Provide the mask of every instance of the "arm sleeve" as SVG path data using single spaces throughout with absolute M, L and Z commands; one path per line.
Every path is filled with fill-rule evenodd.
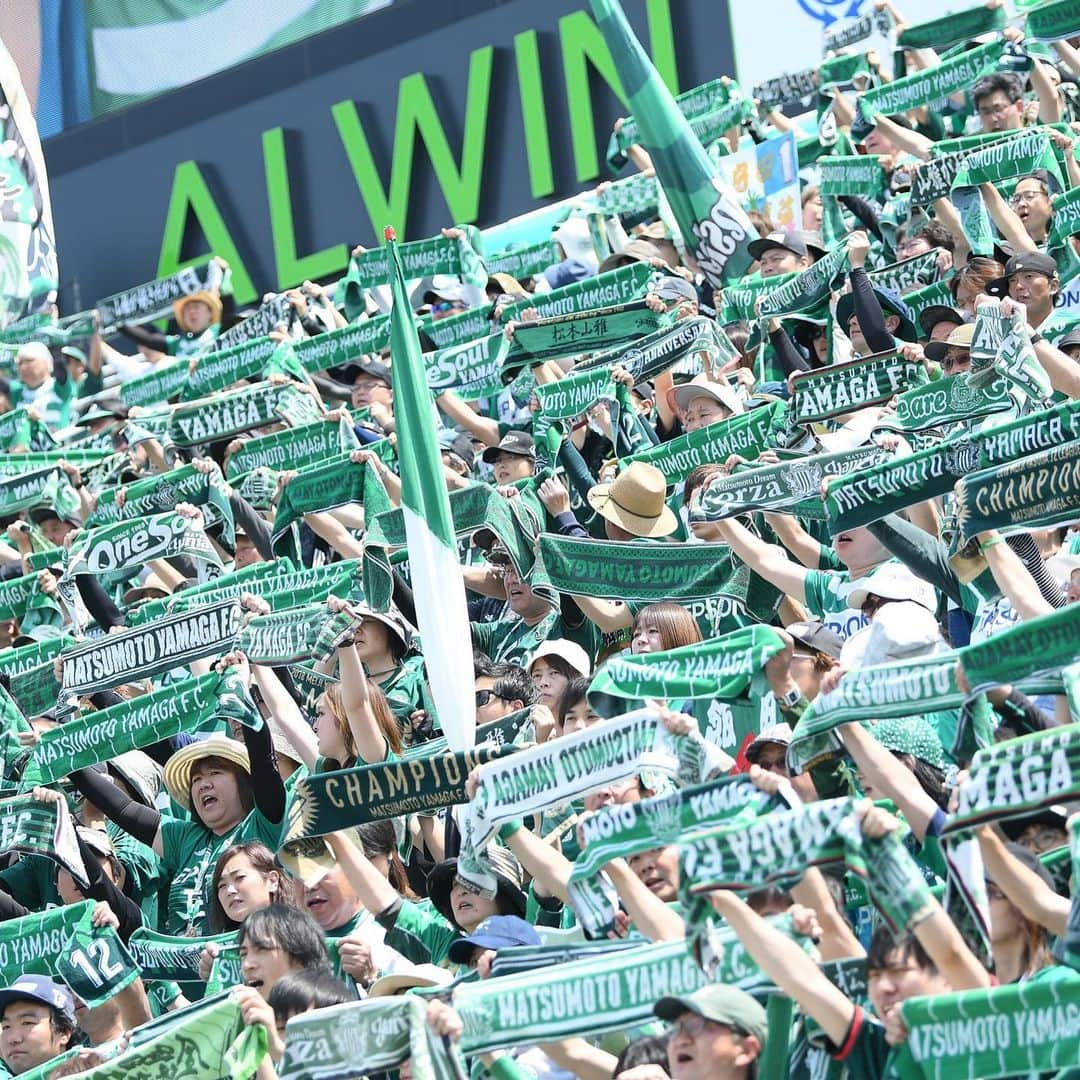
M 30 909 L 21 904 L 6 892 L 0 890 L 0 921 L 4 921 L 16 918 L 20 918 L 33 913 Z
M 915 525 L 897 515 L 893 514 L 867 526 L 872 535 L 893 555 L 900 559 L 918 576 L 924 579 L 958 605 L 962 605 L 962 599 L 959 580 L 949 564 L 947 547 Z
M 780 367 L 786 375 L 811 370 L 810 364 L 800 353 L 785 330 L 781 328 L 768 334 L 770 342 L 773 346 Z
M 263 560 L 272 561 L 275 557 L 271 548 L 271 530 L 269 525 L 246 500 L 234 490 L 228 498 L 236 522 L 252 541 Z
M 576 537 L 588 539 L 589 535 L 570 510 L 556 515 L 555 520 L 559 534 L 570 537 Z
M 1045 731 L 1057 726 L 1054 716 L 1041 709 L 1038 705 L 1018 690 L 1013 689 L 1002 703 L 993 706 L 995 712 L 1002 718 L 1003 722 L 1018 729 L 1019 733 L 1027 733 Z
M 161 823 L 161 814 L 156 810 L 142 805 L 133 800 L 100 773 L 84 767 L 71 773 L 70 778 L 74 787 L 105 813 L 107 817 L 135 838 L 151 847 Z
M 122 941 L 127 942 L 133 932 L 141 926 L 142 922 L 140 911 L 136 904 L 105 876 L 101 869 L 100 860 L 95 852 L 79 839 L 78 844 L 89 879 L 89 888 L 85 891 L 86 898 L 106 902 L 117 916 L 119 923 L 117 932 Z
M 393 587 L 392 598 L 394 603 L 407 621 L 415 626 L 416 620 L 415 600 L 412 589 L 405 581 L 397 570 L 392 570 Z
M 854 268 L 850 271 L 849 278 L 854 296 L 854 308 L 864 339 L 873 352 L 884 352 L 894 348 L 893 338 L 885 326 L 885 318 L 879 302 L 873 291 L 872 283 L 864 268 Z
M 98 577 L 91 574 L 79 574 L 75 580 L 77 589 L 89 613 L 104 631 L 124 623 L 124 617 L 120 610 L 107 594 L 102 586 Z
M 248 751 L 251 770 L 251 780 L 256 807 L 267 820 L 277 825 L 284 819 L 286 799 L 285 787 L 278 770 L 269 727 L 265 722 L 257 732 L 245 725 L 241 726 L 243 739 Z
M 117 328 L 121 334 L 138 344 L 163 353 L 167 351 L 167 342 L 166 335 L 137 325 L 120 324 Z
M 874 204 L 857 196 L 839 196 L 838 201 L 853 214 L 864 228 L 875 236 L 880 241 L 884 238 L 880 226 L 880 211 Z
M 574 445 L 570 439 L 565 439 L 559 449 L 558 460 L 565 470 L 569 483 L 582 499 L 586 498 L 590 488 L 595 484 L 595 480 L 578 448 Z
M 1068 601 L 1064 592 L 1048 570 L 1036 543 L 1030 533 L 1019 533 L 1006 537 L 1006 542 L 1023 562 L 1028 571 L 1036 583 L 1044 600 L 1055 608 L 1063 607 Z

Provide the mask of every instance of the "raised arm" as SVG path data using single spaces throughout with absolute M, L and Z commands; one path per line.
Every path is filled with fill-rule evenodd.
M 802 604 L 806 603 L 805 584 L 809 570 L 790 560 L 780 547 L 763 541 L 735 519 L 728 519 L 717 523 L 719 531 L 734 553 L 753 570 L 783 592 L 789 595 Z
M 389 743 L 374 712 L 368 678 L 350 640 L 339 646 L 338 652 L 341 680 L 342 698 L 351 732 L 360 758 L 367 764 L 375 764 L 386 760 L 390 749 Z
M 265 704 L 306 767 L 313 772 L 318 758 L 317 739 L 314 732 L 301 713 L 299 708 L 272 670 L 253 664 L 252 674 Z

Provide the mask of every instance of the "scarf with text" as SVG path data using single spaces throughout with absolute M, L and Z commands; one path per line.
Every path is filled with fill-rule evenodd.
M 1066 978 L 1011 984 L 988 989 L 910 998 L 900 1005 L 908 1035 L 895 1062 L 896 1075 L 941 1080 L 959 1076 L 990 1078 L 1048 1075 L 1055 1070 L 1066 1070 L 1059 1075 L 1071 1074 L 1080 1056 L 1080 1025 L 1077 1021 L 1076 1001 L 1080 995 L 1080 975 L 1071 971 Z
M 833 534 L 878 520 L 890 513 L 951 491 L 958 480 L 975 471 L 1077 440 L 1080 436 L 1080 402 L 1072 401 L 1005 423 L 984 432 L 968 434 L 831 482 L 824 502 L 829 528 Z
M 489 274 L 503 273 L 520 281 L 525 281 L 560 261 L 555 241 L 548 239 L 536 243 L 515 245 L 486 257 L 485 261 Z
M 237 633 L 235 647 L 246 654 L 252 663 L 267 666 L 277 666 L 309 659 L 324 660 L 332 654 L 337 641 L 352 624 L 352 617 L 345 612 L 331 613 L 323 602 L 288 608 L 265 615 L 250 617 Z
M 526 309 L 534 308 L 540 319 L 568 316 L 629 303 L 643 299 L 655 272 L 650 265 L 638 261 L 543 293 L 518 300 L 504 308 L 501 317 L 501 324 L 519 320 Z
M 813 67 L 801 71 L 772 78 L 754 86 L 751 95 L 757 99 L 761 108 L 769 110 L 800 102 L 817 93 L 819 81 L 818 67 Z
M 128 943 L 129 951 L 141 970 L 144 980 L 162 980 L 184 982 L 200 981 L 199 964 L 201 954 L 210 943 L 225 946 L 235 943 L 236 931 L 200 937 L 166 935 L 145 927 L 139 927 L 132 935 Z
M 75 513 L 79 506 L 78 494 L 72 486 L 66 473 L 55 467 L 48 467 L 6 479 L 0 479 L 0 515 L 13 516 L 24 510 L 47 504 L 64 515 Z
M 219 440 L 277 422 L 281 419 L 280 400 L 302 393 L 294 384 L 281 385 L 264 383 L 215 395 L 173 408 L 168 421 L 168 434 L 176 446 L 187 447 Z
M 808 867 L 839 863 L 868 885 L 869 895 L 893 930 L 910 929 L 933 912 L 933 900 L 922 874 L 897 833 L 889 833 L 879 839 L 864 838 L 855 814 L 855 799 L 845 798 L 815 802 L 784 811 L 767 813 L 749 821 L 743 817 L 710 830 L 697 832 L 680 841 L 680 896 L 689 911 L 697 897 L 720 888 L 746 893 L 773 886 L 784 888 L 802 879 Z
M 1003 315 L 997 302 L 992 302 L 978 306 L 970 351 L 971 361 L 970 382 L 977 387 L 983 387 L 1001 375 L 1016 385 L 1030 398 L 1037 402 L 1049 398 L 1052 390 L 1047 373 L 1038 362 L 1030 341 L 1030 331 L 1020 314 Z
M 175 301 L 191 294 L 204 291 L 216 292 L 222 281 L 223 275 L 221 265 L 213 258 L 179 270 L 169 276 L 145 283 L 98 300 L 95 306 L 101 317 L 102 333 L 106 335 L 119 324 L 140 324 L 171 315 Z
M 758 310 L 759 318 L 763 320 L 788 314 L 803 312 L 817 307 L 826 300 L 831 292 L 842 280 L 849 264 L 847 249 L 841 245 L 787 282 L 764 294 Z
M 980 387 L 973 386 L 968 373 L 941 378 L 904 392 L 897 399 L 894 412 L 881 416 L 876 428 L 907 432 L 915 432 L 961 424 L 989 415 L 1013 409 L 1014 403 L 1009 391 L 1009 382 L 1003 377 L 996 378 L 987 385 Z
M 26 450 L 44 450 L 56 445 L 56 441 L 49 429 L 41 420 L 32 418 L 25 408 L 19 407 L 0 416 L 0 450 L 8 451 L 18 448 Z
M 1029 40 L 1051 43 L 1076 36 L 1080 31 L 1080 4 L 1075 0 L 1057 0 L 1032 11 L 1027 17 L 1024 33 Z
M 502 331 L 476 339 L 472 339 L 424 354 L 425 371 L 428 388 L 437 394 L 451 389 L 467 400 L 497 395 L 505 389 L 502 374 L 512 350 L 511 342 Z
M 307 513 L 322 512 L 353 503 L 361 503 L 369 520 L 392 506 L 378 473 L 365 462 L 352 463 L 347 454 L 323 463 L 302 469 L 287 484 L 281 494 L 273 527 L 272 546 L 276 554 L 288 553 L 293 547 L 292 525 Z
M 399 244 L 398 249 L 406 278 L 415 279 L 439 275 L 445 275 L 471 280 L 480 277 L 482 283 L 487 276 L 481 259 L 469 239 L 469 231 L 464 229 L 464 235 L 458 239 L 439 236 Z M 351 256 L 350 279 L 365 289 L 386 284 L 390 281 L 391 271 L 388 251 L 383 245 Z
M 880 157 L 873 155 L 858 155 L 851 157 L 829 157 L 821 161 L 821 195 L 842 196 L 853 195 L 872 200 L 880 199 L 886 190 L 887 178 Z
M 959 524 L 964 542 L 980 533 L 993 529 L 1003 529 L 1044 527 L 1075 520 L 1080 512 L 1080 443 L 1074 442 L 1002 464 L 989 467 L 962 477 L 955 488 Z
M 494 305 L 489 303 L 476 307 L 470 308 L 452 315 L 436 318 L 433 313 L 423 317 L 418 321 L 418 330 L 425 332 L 436 344 L 440 349 L 473 340 L 491 333 Z
M 93 908 L 93 900 L 78 904 L 51 908 L 42 913 L 4 920 L 0 925 L 0 975 L 7 987 L 26 974 L 54 975 L 53 958 L 62 955 L 63 946 L 86 911 Z
M 644 945 L 599 958 L 590 958 L 538 971 L 462 984 L 455 989 L 453 1002 L 464 1023 L 461 1047 L 465 1053 L 484 1053 L 496 1049 L 606 1032 L 639 1025 L 653 1018 L 652 1007 L 660 997 L 688 995 L 705 984 L 707 979 L 693 958 L 685 940 Z
M 933 249 L 927 252 L 870 271 L 868 275 L 875 287 L 891 290 L 899 294 L 905 294 L 914 288 L 925 287 L 935 282 L 938 277 L 938 249 Z
M 749 807 L 762 808 L 768 800 L 750 781 L 747 775 L 720 778 L 711 782 L 633 803 L 605 807 L 585 817 L 579 826 L 581 852 L 576 859 L 567 884 L 568 895 L 580 923 L 590 937 L 601 938 L 614 928 L 617 903 L 598 876 L 604 865 L 617 858 L 627 859 L 637 854 L 676 843 L 681 833 L 715 826 L 740 814 Z
M 1072 664 L 1080 655 L 1080 606 L 1068 604 L 1048 614 L 1026 620 L 985 640 L 959 650 L 959 658 L 973 694 L 996 686 L 1014 683 L 1028 676 L 1048 672 L 1058 672 Z
M 708 697 L 729 700 L 740 696 L 753 686 L 752 695 L 759 698 L 765 689 L 762 670 L 766 662 L 783 650 L 783 641 L 772 628 L 762 625 L 744 627 L 727 634 L 694 644 L 657 652 L 637 655 L 621 654 L 611 658 L 596 672 L 589 686 L 590 701 L 603 695 L 627 699 L 652 698 L 673 701 Z M 600 700 L 592 702 L 599 709 Z
M 22 777 L 23 788 L 54 783 L 76 770 L 102 762 L 133 749 L 140 749 L 184 731 L 193 732 L 201 730 L 217 715 L 224 715 L 229 702 L 219 702 L 221 696 L 236 694 L 236 689 L 224 675 L 211 673 L 185 680 L 100 710 L 93 711 L 43 732 L 28 761 Z
M 850 450 L 794 458 L 776 465 L 740 467 L 727 476 L 717 476 L 699 489 L 691 506 L 690 521 L 718 521 L 754 510 L 783 510 L 803 518 L 820 519 L 824 517 L 821 495 L 822 481 L 827 477 L 842 476 L 869 468 L 892 457 L 879 447 L 871 445 Z
M 231 480 L 258 468 L 285 469 L 300 469 L 320 463 L 331 457 L 339 457 L 343 453 L 360 446 L 351 423 L 343 417 L 337 421 L 321 420 L 254 438 L 245 442 L 241 448 L 230 455 L 226 468 L 226 476 Z
M 47 857 L 69 872 L 76 882 L 86 889 L 89 885 L 86 870 L 79 849 L 74 826 L 66 801 L 40 802 L 30 795 L 22 795 L 0 801 L 0 845 L 4 850 L 22 852 Z
M 862 80 L 864 89 L 867 82 L 873 77 L 866 53 L 862 53 L 847 53 L 830 57 L 824 60 L 820 67 L 820 88 L 821 92 L 837 87 L 844 89 L 853 87 L 856 80 Z M 819 132 L 821 123 L 819 119 Z
M 292 352 L 302 371 L 310 374 L 345 365 L 362 355 L 379 352 L 389 345 L 390 323 L 389 316 L 382 315 L 290 343 Z
M 1062 249 L 1072 250 L 1067 241 L 1080 230 L 1080 187 L 1070 189 L 1052 197 L 1051 201 L 1052 209 L 1051 227 L 1048 244 L 1048 248 L 1052 253 Z
M 982 35 L 1002 30 L 1006 24 L 1006 13 L 1003 7 L 993 8 L 984 5 L 980 5 L 906 27 L 897 34 L 896 44 L 898 48 L 917 50 L 922 49 L 944 50 L 956 44 L 973 39 Z
M 131 407 L 138 406 L 145 407 L 157 405 L 177 396 L 187 386 L 190 362 L 186 359 L 179 359 L 171 362 L 160 363 L 147 373 L 122 383 L 118 388 L 119 395 L 125 404 Z
M 219 335 L 209 351 L 221 352 L 260 338 L 264 338 L 283 324 L 287 332 L 291 327 L 297 315 L 285 294 L 273 294 L 264 299 L 254 312 Z
M 304 854 L 308 841 L 318 840 L 313 849 L 321 851 L 325 847 L 319 837 L 366 823 L 415 813 L 424 813 L 467 802 L 466 782 L 472 769 L 516 752 L 512 746 L 488 743 L 464 752 L 406 756 L 405 760 L 390 761 L 327 773 L 311 773 L 293 784 L 280 846 L 293 855 Z
M 80 695 L 159 675 L 197 660 L 229 650 L 241 625 L 242 609 L 237 601 L 227 600 L 197 608 L 190 612 L 171 614 L 147 625 L 130 628 L 98 640 L 87 641 L 63 652 L 63 694 L 69 706 Z
M 749 275 L 730 285 L 722 291 L 722 300 L 718 320 L 724 324 L 740 321 L 753 322 L 757 317 L 757 300 L 761 296 L 775 290 L 798 276 L 797 272 L 762 277 L 758 274 Z
M 198 356 L 181 391 L 181 399 L 186 401 L 204 397 L 228 387 L 241 380 L 258 377 L 277 348 L 277 342 L 265 336 L 257 336 L 247 340 L 240 340 L 229 347 L 203 353 Z
M 949 198 L 953 188 L 953 182 L 972 150 L 965 150 L 942 154 L 937 152 L 935 147 L 930 160 L 919 162 L 912 172 L 911 203 L 913 208 L 929 208 L 936 200 Z
M 811 371 L 798 373 L 792 376 L 794 393 L 788 419 L 792 425 L 810 424 L 883 403 L 905 390 L 928 382 L 928 376 L 923 363 L 908 361 L 898 352 L 888 351 Z
M 867 39 L 875 34 L 888 34 L 893 24 L 892 17 L 887 9 L 868 13 L 858 18 L 824 30 L 823 37 L 823 50 L 830 53 Z
M 607 368 L 595 368 L 582 371 L 576 370 L 554 383 L 538 384 L 535 393 L 543 413 L 553 420 L 567 420 L 583 415 L 599 400 L 615 401 L 615 384 Z
M 313 1061 L 318 1061 L 318 1076 L 341 1077 L 354 1075 L 358 1063 L 363 1063 L 364 1075 L 391 1071 L 408 1060 L 413 1075 L 428 1080 L 454 1080 L 464 1074 L 464 1067 L 456 1059 L 456 1052 L 436 1036 L 426 1021 L 426 1001 L 412 995 L 401 995 L 346 1003 L 296 1015 L 287 1023 L 285 1055 L 276 1073 L 281 1080 L 311 1080 Z
M 140 971 L 112 925 L 96 927 L 92 924 L 93 904 L 87 902 L 82 916 L 64 943 L 62 951 L 55 959 L 56 972 L 78 999 L 90 1008 L 99 1007 L 133 983 L 140 975 Z
M 727 419 L 717 421 L 698 430 L 678 437 L 636 454 L 621 459 L 619 468 L 625 468 L 633 461 L 644 461 L 660 469 L 669 485 L 681 482 L 694 467 L 708 463 L 723 463 L 733 453 L 748 459 L 754 459 L 764 450 L 777 444 L 786 429 L 787 407 L 784 402 L 775 402 Z

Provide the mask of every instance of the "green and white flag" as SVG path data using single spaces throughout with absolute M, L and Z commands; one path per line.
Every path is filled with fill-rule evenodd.
M 684 940 L 644 945 L 599 958 L 590 958 L 537 971 L 462 984 L 454 990 L 453 1003 L 465 1023 L 461 1043 L 464 1053 L 483 1053 L 497 1049 L 635 1027 L 653 1018 L 652 1008 L 659 996 L 691 994 L 707 982 Z
M 227 946 L 235 943 L 236 931 L 199 937 L 166 935 L 143 926 L 135 930 L 128 943 L 130 952 L 146 980 L 161 980 L 185 982 L 201 981 L 199 974 L 199 961 L 202 952 L 210 943 Z
M 910 998 L 900 1005 L 908 1037 L 899 1050 L 895 1075 L 930 1080 L 951 1080 L 956 1077 L 1000 1078 L 1054 1074 L 1064 1078 L 1073 1074 L 1080 1057 L 1080 974 L 1071 971 L 1067 976 L 1047 980 L 1039 979 L 982 990 Z
M 392 264 L 391 352 L 394 358 L 394 404 L 402 491 L 401 497 L 416 606 L 417 624 L 422 640 L 440 644 L 427 658 L 427 672 L 433 700 L 451 749 L 459 752 L 473 745 L 475 722 L 471 642 L 464 587 L 436 435 L 437 425 L 395 238 L 391 229 L 386 236 L 388 255 Z
M 175 301 L 200 291 L 217 291 L 222 281 L 222 268 L 216 260 L 208 259 L 183 268 L 170 275 L 125 290 L 98 300 L 95 306 L 100 313 L 103 329 L 106 333 L 120 324 L 138 324 L 172 315 L 172 306 Z
M 167 616 L 148 625 L 133 627 L 97 640 L 87 641 L 63 652 L 63 693 L 68 700 L 84 694 L 159 675 L 197 660 L 229 650 L 240 625 L 242 610 L 237 601 L 226 601 Z
M 903 391 L 929 381 L 923 363 L 908 361 L 898 353 L 890 351 L 871 355 L 792 376 L 794 392 L 789 418 L 791 424 L 809 424 L 884 403 Z
M 640 132 L 640 143 L 647 149 L 687 250 L 691 252 L 708 281 L 717 289 L 746 272 L 753 260 L 746 248 L 757 232 L 739 204 L 737 196 L 720 175 L 632 31 L 617 0 L 590 0 L 590 5 L 626 94 Z
M 408 1060 L 413 1076 L 427 1080 L 456 1080 L 464 1074 L 464 1068 L 456 1059 L 452 1065 L 446 1043 L 436 1037 L 426 1021 L 426 1000 L 415 996 L 401 995 L 346 1003 L 296 1015 L 288 1021 L 285 1034 L 286 1050 L 276 1075 L 282 1080 L 344 1080 L 357 1076 L 357 1065 L 362 1062 L 364 1074 L 389 1072 Z
M 777 288 L 765 293 L 758 312 L 760 318 L 764 319 L 811 310 L 827 300 L 830 293 L 841 282 L 849 264 L 846 246 L 840 246 Z
M 321 420 L 247 440 L 240 449 L 231 454 L 226 466 L 226 475 L 230 481 L 256 469 L 265 467 L 278 471 L 286 469 L 300 469 L 323 462 L 328 458 L 337 458 L 360 445 L 351 423 L 343 417 L 338 421 Z
M 93 909 L 89 905 L 80 920 L 64 943 L 61 953 L 55 959 L 56 972 L 72 991 L 76 998 L 91 1009 L 102 1005 L 140 977 L 140 971 L 112 925 L 96 927 L 92 924 Z
M 869 272 L 869 276 L 875 287 L 889 289 L 899 294 L 906 294 L 911 291 L 934 283 L 938 277 L 938 266 L 939 248 L 929 251 Z

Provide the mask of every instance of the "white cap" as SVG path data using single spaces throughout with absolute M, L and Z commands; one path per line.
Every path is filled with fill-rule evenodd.
M 861 608 L 870 594 L 889 600 L 911 600 L 933 613 L 937 607 L 937 595 L 932 585 L 916 575 L 904 565 L 894 560 L 882 565 L 870 574 L 858 579 L 850 584 L 847 599 L 849 606 L 856 609 Z
M 587 654 L 583 648 L 574 642 L 567 639 L 551 639 L 540 643 L 537 647 L 528 657 L 524 665 L 526 671 L 529 672 L 534 662 L 542 657 L 557 656 L 564 660 L 568 665 L 582 677 L 587 677 L 591 671 L 591 665 Z
M 849 670 L 896 661 L 931 657 L 950 650 L 942 638 L 934 615 L 921 604 L 909 600 L 889 603 L 879 609 L 869 626 L 850 636 L 845 642 L 841 651 L 840 664 Z
M 597 260 L 588 223 L 584 217 L 571 215 L 553 231 L 552 238 L 562 246 L 567 258 L 584 263 L 595 263 Z

